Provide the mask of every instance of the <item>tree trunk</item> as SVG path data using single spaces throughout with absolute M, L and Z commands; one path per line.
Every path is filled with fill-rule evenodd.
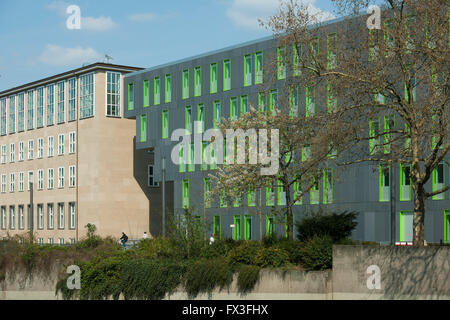
M 415 187 L 413 184 L 414 194 L 414 204 L 413 227 L 413 246 L 424 246 L 424 225 L 425 203 L 426 198 L 423 184 L 417 184 Z

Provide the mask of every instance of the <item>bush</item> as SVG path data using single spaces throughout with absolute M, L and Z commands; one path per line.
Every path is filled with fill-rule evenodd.
M 270 247 L 268 248 L 262 248 L 258 250 L 254 259 L 254 264 L 262 268 L 272 267 L 276 268 L 277 267 L 281 267 L 287 265 L 289 261 L 288 253 L 284 250 L 279 248 Z
M 290 240 L 284 238 L 276 243 L 275 247 L 279 248 L 287 252 L 289 260 L 290 263 L 295 264 L 297 265 L 301 263 L 301 254 L 300 249 L 301 245 L 300 241 Z
M 244 295 L 248 293 L 253 290 L 256 284 L 259 280 L 259 274 L 260 268 L 256 266 L 248 265 L 241 265 L 238 270 L 237 285 L 238 292 L 242 295 Z
M 323 236 L 328 235 L 335 242 L 349 237 L 357 225 L 356 219 L 357 213 L 355 212 L 347 212 L 345 211 L 339 214 L 333 213 L 330 215 L 324 215 L 320 212 L 309 217 L 305 217 L 300 221 L 296 223 L 297 237 L 299 241 L 306 241 L 316 236 Z
M 254 263 L 254 260 L 258 251 L 262 248 L 262 244 L 258 241 L 245 241 L 238 246 L 234 248 L 229 251 L 228 256 L 229 260 L 232 265 L 241 264 L 245 264 L 250 265 Z
M 203 249 L 201 253 L 201 257 L 207 259 L 213 259 L 215 258 L 227 256 L 228 252 L 232 249 L 228 246 L 227 242 L 220 240 L 216 240 L 210 245 L 209 245 Z
M 323 236 L 315 236 L 308 240 L 302 245 L 300 250 L 302 263 L 305 268 L 309 271 L 314 270 L 324 270 L 332 268 L 332 249 L 333 241 L 331 237 L 327 235 Z
M 180 258 L 179 249 L 174 247 L 173 243 L 160 237 L 153 239 L 144 239 L 140 241 L 135 249 L 139 257 L 148 258 L 156 259 L 160 258 L 175 259 Z

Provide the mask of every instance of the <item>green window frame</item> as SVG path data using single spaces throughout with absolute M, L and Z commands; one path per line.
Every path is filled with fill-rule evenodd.
M 277 48 L 277 79 L 280 80 L 285 79 L 286 77 L 286 47 L 284 46 Z
M 323 204 L 329 204 L 333 203 L 333 169 L 331 168 L 325 168 L 327 169 L 323 169 Z
M 327 68 L 328 70 L 332 70 L 336 68 L 337 66 L 337 33 L 334 32 L 327 35 Z
M 391 171 L 390 167 L 382 164 L 380 164 L 379 167 L 379 202 L 389 202 L 390 200 L 390 179 Z
M 242 199 L 241 195 L 239 195 L 235 197 L 233 203 L 233 207 L 241 207 L 242 203 Z
M 409 165 L 400 164 L 400 201 L 410 201 L 411 199 L 411 179 L 410 174 L 411 166 Z
M 185 209 L 189 208 L 189 180 L 182 180 L 182 207 Z
M 301 197 L 293 203 L 295 204 L 293 205 L 301 205 L 302 203 L 302 196 L 301 198 L 302 190 L 302 183 L 300 178 L 297 178 L 297 176 L 293 177 L 295 178 L 293 186 L 294 192 L 293 197 L 294 195 L 294 200 L 299 196 Z
M 319 187 L 320 181 L 319 183 L 320 179 L 317 177 L 313 177 L 311 181 L 312 185 L 312 186 L 310 189 L 310 204 L 319 204 L 320 202 L 320 185 Z
M 274 206 L 275 204 L 275 190 L 274 183 L 272 183 L 268 186 L 266 186 L 266 206 Z
M 250 207 L 255 207 L 256 205 L 256 191 L 254 190 L 248 190 L 248 202 L 247 206 Z
M 267 108 L 266 93 L 264 92 L 259 92 L 258 95 L 258 107 L 261 112 L 265 112 L 267 111 L 266 106 Z
M 198 104 L 197 113 L 197 121 L 200 122 L 200 126 L 198 128 L 198 133 L 203 133 L 205 130 L 205 106 L 203 103 L 199 103 L 201 104 Z
M 248 54 L 244 56 L 244 80 L 244 87 L 253 85 L 252 84 L 252 58 L 251 54 Z
M 231 89 L 231 61 L 228 59 L 223 61 L 223 91 L 227 91 Z
M 299 63 L 303 54 L 303 52 L 301 44 L 297 44 L 296 46 L 295 42 L 293 45 L 293 76 L 300 76 L 302 73 L 302 67 Z M 297 50 L 297 45 L 298 47 L 299 45 L 300 52 L 298 55 Z
M 275 218 L 273 215 L 266 215 L 266 236 L 268 237 L 275 234 L 276 229 Z
M 433 170 L 432 179 L 432 191 L 434 192 L 443 188 L 444 188 L 445 184 L 445 169 L 444 162 L 440 162 Z M 445 198 L 445 194 L 444 192 L 433 196 L 432 197 L 433 200 L 444 200 Z
M 450 210 L 446 210 L 444 211 L 444 215 L 443 232 L 444 232 L 443 239 L 444 243 L 450 243 Z
M 337 111 L 338 107 L 338 102 L 337 98 L 336 89 L 335 83 L 331 81 L 327 81 L 327 107 L 328 113 L 333 113 Z
M 192 110 L 191 106 L 186 106 L 185 109 L 185 126 L 186 134 L 192 134 Z
M 369 120 L 369 138 L 370 136 L 369 143 L 369 154 L 372 155 L 378 152 L 379 152 L 380 142 L 380 121 L 378 118 L 374 119 Z
M 140 142 L 146 142 L 147 140 L 147 116 L 146 114 L 142 114 L 140 117 Z
M 384 152 L 385 154 L 389 154 L 391 150 L 391 147 L 392 135 L 390 131 L 395 128 L 395 116 L 393 115 L 385 115 L 384 118 L 384 133 L 385 133 L 383 137 L 384 141 Z
M 216 129 L 220 123 L 221 117 L 221 102 L 216 100 L 216 101 L 213 102 L 214 109 L 213 110 L 214 117 L 213 118 L 213 128 Z
M 172 79 L 171 74 L 166 74 L 165 77 L 165 103 L 170 103 L 172 100 Z
M 238 117 L 238 110 L 237 101 L 237 97 L 231 97 L 230 100 L 230 119 L 232 120 L 236 120 Z
M 408 241 L 408 242 L 412 241 L 413 227 L 412 223 L 411 224 L 410 233 L 411 237 L 408 237 L 407 230 L 405 230 L 406 224 L 410 222 L 409 221 L 413 222 L 412 221 L 413 212 L 411 211 L 400 211 L 400 218 L 399 231 L 400 241 L 405 242 L 403 241 Z
M 182 99 L 186 99 L 189 98 L 189 71 L 190 70 L 186 69 L 182 71 Z
M 242 113 L 248 112 L 248 96 L 246 95 L 242 95 L 244 96 L 241 96 L 240 106 L 241 112 Z
M 248 215 L 245 215 L 244 218 L 244 240 L 252 240 L 252 216 Z
M 202 95 L 202 81 L 201 66 L 200 68 L 199 66 L 194 68 L 194 96 L 197 97 Z
M 194 172 L 195 170 L 195 160 L 194 162 L 195 154 L 194 143 L 189 143 L 188 158 L 189 156 L 188 171 L 189 172 Z
M 286 193 L 284 187 L 279 179 L 278 181 L 277 179 L 277 198 L 278 206 L 285 206 L 286 204 Z
M 234 215 L 233 218 L 233 222 L 234 226 L 233 231 L 233 240 L 241 240 L 242 236 L 242 232 L 241 217 L 240 215 Z
M 207 164 L 204 158 L 204 152 L 208 144 L 208 142 L 206 141 L 202 141 L 201 148 L 201 168 L 200 168 L 202 171 L 207 170 Z
M 315 87 L 308 87 L 308 85 L 305 89 L 306 107 L 306 111 L 305 113 L 306 117 L 312 116 L 315 114 L 316 100 L 316 92 Z
M 167 139 L 169 135 L 169 111 L 167 110 L 162 110 L 162 139 Z
M 273 116 L 274 115 L 276 114 L 276 110 L 278 106 L 278 89 L 275 89 L 270 91 L 270 110 Z
M 221 239 L 221 216 L 214 216 L 213 219 L 213 233 L 215 237 L 215 239 Z
M 179 151 L 179 172 L 184 172 L 186 171 L 186 167 L 185 154 L 184 155 L 185 150 L 184 145 L 181 145 Z
M 296 117 L 298 116 L 299 106 L 299 88 L 297 87 L 291 87 L 289 90 L 289 116 L 292 117 Z
M 315 66 L 315 59 L 313 58 L 314 56 L 317 60 L 318 59 L 319 51 L 319 39 L 317 36 L 310 41 L 310 62 L 311 66 Z
M 160 89 L 160 78 L 159 76 L 154 78 L 154 105 L 159 105 L 160 103 L 161 98 Z
M 217 93 L 218 87 L 217 67 L 217 63 L 211 63 L 210 66 L 210 94 Z
M 255 73 L 255 84 L 262 84 L 263 82 L 263 52 L 261 51 L 255 53 L 255 69 L 254 67 Z
M 149 89 L 149 81 L 150 80 L 147 79 L 143 80 L 143 108 L 148 107 L 150 106 Z
M 134 83 L 129 83 L 128 86 L 128 110 L 134 110 Z

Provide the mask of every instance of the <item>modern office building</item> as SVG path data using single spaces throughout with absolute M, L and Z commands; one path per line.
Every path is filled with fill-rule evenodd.
M 131 238 L 139 237 L 149 229 L 149 201 L 133 176 L 134 122 L 123 117 L 123 75 L 141 68 L 101 63 L 96 63 L 0 92 L 0 239 L 9 235 L 24 234 L 33 229 L 37 243 L 72 243 L 86 235 L 85 225 L 89 223 L 96 225 L 99 235 L 120 237 L 123 230 Z
M 286 64 L 279 60 L 277 64 L 277 79 L 271 79 L 270 62 L 286 53 L 293 54 L 293 46 L 279 46 L 278 40 L 269 37 L 127 74 L 124 79 L 125 91 L 124 117 L 136 119 L 136 151 L 153 161 L 148 168 L 148 174 L 153 184 L 161 183 L 164 173 L 166 184 L 166 199 L 167 213 L 178 215 L 187 207 L 200 217 L 206 216 L 210 231 L 221 237 L 232 237 L 236 239 L 260 239 L 260 222 L 263 235 L 275 232 L 282 235 L 285 231 L 285 224 L 274 219 L 270 209 L 284 205 L 284 196 L 282 188 L 261 190 L 264 215 L 261 220 L 254 194 L 232 203 L 217 200 L 205 201 L 211 188 L 211 179 L 207 176 L 215 169 L 216 165 L 182 163 L 178 165 L 171 162 L 171 152 L 176 142 L 171 141 L 171 134 L 175 129 L 182 128 L 192 133 L 194 120 L 202 122 L 200 132 L 216 126 L 221 118 L 233 118 L 248 110 L 250 104 L 264 108 L 272 108 L 280 97 L 288 93 L 282 92 L 283 84 L 288 73 L 295 74 L 296 70 L 288 70 Z M 325 171 L 315 187 L 302 198 L 294 208 L 295 220 L 299 219 L 303 212 L 321 207 L 332 212 L 347 210 L 359 212 L 357 228 L 353 235 L 353 239 L 382 242 L 390 242 L 391 216 L 395 217 L 395 241 L 412 241 L 412 214 L 413 206 L 411 184 L 405 167 L 398 166 L 391 171 L 366 163 L 354 165 L 338 181 L 331 170 Z M 450 191 L 427 200 L 425 222 L 425 240 L 430 242 L 450 241 Z M 316 101 L 307 97 L 305 88 L 300 87 L 291 100 L 291 112 L 303 114 L 312 108 L 326 108 L 327 90 L 318 88 Z M 312 46 L 321 52 L 331 50 L 330 41 L 340 41 L 335 26 L 341 21 L 335 20 L 321 26 L 316 41 Z M 437 187 L 449 179 L 449 167 L 442 162 L 434 172 L 430 187 Z M 150 214 L 156 228 L 161 223 L 160 208 L 155 211 L 151 207 Z M 150 191 L 155 199 L 160 198 L 161 184 Z M 183 151 L 192 159 L 194 144 Z M 377 122 L 379 131 L 388 122 L 381 120 Z M 328 52 L 328 57 L 333 57 L 333 52 Z

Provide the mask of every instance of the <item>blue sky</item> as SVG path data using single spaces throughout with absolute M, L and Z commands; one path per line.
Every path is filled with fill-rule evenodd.
M 69 0 L 61 1 L 47 0 L 1 0 L 0 5 L 0 42 L 2 46 L 0 53 L 0 91 L 79 67 L 84 63 L 103 61 L 104 53 L 113 56 L 111 63 L 143 67 L 150 67 L 267 36 L 272 33 L 258 26 L 257 18 L 265 18 L 274 13 L 278 7 L 278 0 L 103 0 Z M 81 8 L 81 30 L 69 30 L 66 26 L 66 21 L 69 16 L 66 12 L 66 8 L 73 3 Z M 302 0 L 314 10 L 323 12 L 326 17 L 333 17 L 331 0 Z

